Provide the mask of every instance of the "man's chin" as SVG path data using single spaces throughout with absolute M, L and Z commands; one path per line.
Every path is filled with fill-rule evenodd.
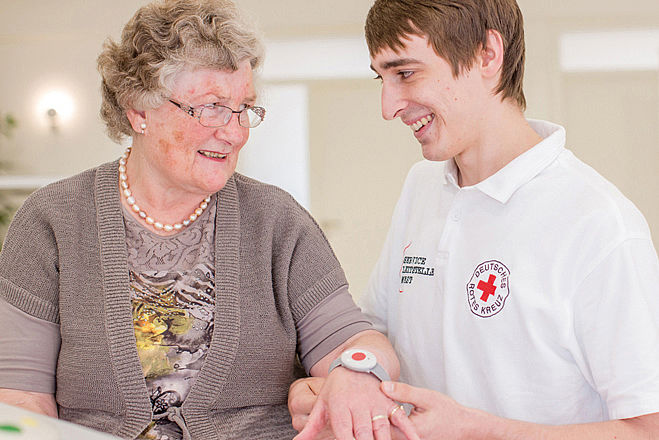
M 433 161 L 444 161 L 450 159 L 446 153 L 441 151 L 441 149 L 438 145 L 430 143 L 424 143 L 420 141 L 422 150 L 422 155 L 426 160 Z

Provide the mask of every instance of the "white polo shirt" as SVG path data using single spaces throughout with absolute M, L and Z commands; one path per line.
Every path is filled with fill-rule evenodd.
M 614 186 L 564 148 L 565 130 L 547 122 L 529 121 L 544 140 L 485 181 L 470 187 L 459 188 L 455 163 L 419 162 L 411 169 L 398 202 L 384 248 L 361 302 L 363 309 L 389 337 L 401 358 L 402 381 L 444 392 L 462 404 L 508 418 L 551 424 L 592 422 L 659 412 L 659 262 L 643 215 Z

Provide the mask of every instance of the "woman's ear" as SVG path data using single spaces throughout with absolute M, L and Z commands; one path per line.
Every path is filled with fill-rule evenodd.
M 144 134 L 146 127 L 146 115 L 144 111 L 139 111 L 131 109 L 126 110 L 126 115 L 132 127 L 134 132 Z
M 498 31 L 490 29 L 487 33 L 486 46 L 480 50 L 479 67 L 483 77 L 490 79 L 496 79 L 497 84 L 499 79 L 499 74 L 503 64 L 504 50 L 504 45 L 502 37 Z

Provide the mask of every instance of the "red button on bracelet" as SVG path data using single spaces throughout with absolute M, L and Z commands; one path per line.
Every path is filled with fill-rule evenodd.
M 351 355 L 352 359 L 356 361 L 360 361 L 364 360 L 367 356 L 362 352 L 357 352 Z

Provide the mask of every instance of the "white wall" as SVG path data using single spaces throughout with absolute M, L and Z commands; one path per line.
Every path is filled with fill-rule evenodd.
M 250 131 L 250 140 L 240 153 L 237 171 L 241 173 L 285 189 L 303 206 L 309 210 L 310 204 L 309 175 L 308 94 L 307 86 L 303 84 L 292 84 L 280 85 L 273 84 L 262 87 L 260 102 L 267 110 L 266 117 L 261 125 Z

